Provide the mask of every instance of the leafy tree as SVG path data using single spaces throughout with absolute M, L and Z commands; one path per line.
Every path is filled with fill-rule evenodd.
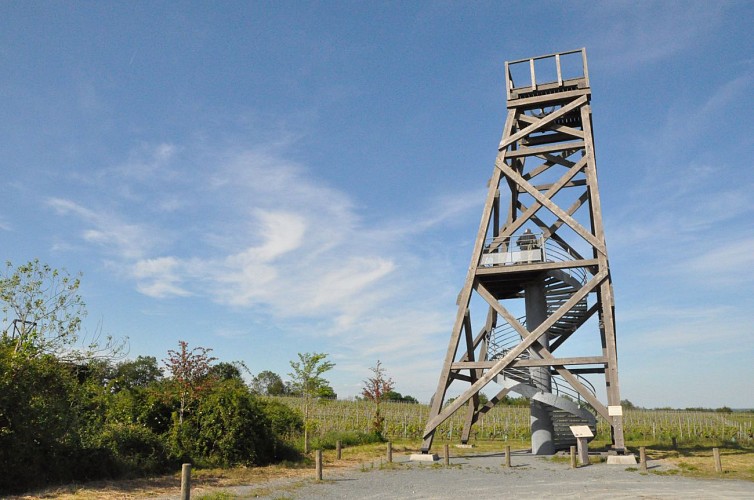
M 386 399 L 386 395 L 392 391 L 395 385 L 392 379 L 386 375 L 386 371 L 382 366 L 381 362 L 378 360 L 375 366 L 371 368 L 373 376 L 363 381 L 364 387 L 362 391 L 362 396 L 374 403 L 375 407 L 372 426 L 375 434 L 381 437 L 384 429 L 384 417 L 381 416 L 380 409 L 380 403 Z
M 133 389 L 138 387 L 143 388 L 148 386 L 162 379 L 163 373 L 159 366 L 156 358 L 152 356 L 138 356 L 135 360 L 129 361 L 124 361 L 117 364 L 114 373 L 114 377 L 112 384 L 114 390 Z
M 264 370 L 254 377 L 251 383 L 252 390 L 256 393 L 271 396 L 279 396 L 288 393 L 287 388 L 280 376 L 272 371 Z
M 35 259 L 16 268 L 8 260 L 0 278 L 0 306 L 3 314 L 2 337 L 4 341 L 12 343 L 14 353 L 29 357 L 53 354 L 59 358 L 73 360 L 90 359 L 97 356 L 114 357 L 120 353 L 126 341 L 115 341 L 110 336 L 101 341 L 99 331 L 86 341 L 83 350 L 73 349 L 79 338 L 83 319 L 87 314 L 85 303 L 78 293 L 81 275 L 71 276 L 63 269 L 56 269 Z
M 218 359 L 209 355 L 212 349 L 199 347 L 189 350 L 187 341 L 179 341 L 180 351 L 168 350 L 168 358 L 162 361 L 167 367 L 177 388 L 180 403 L 179 408 L 179 424 L 183 424 L 185 414 L 190 404 L 196 400 L 201 393 L 211 385 L 212 379 L 209 375 L 212 362 Z
M 78 291 L 80 284 L 80 276 L 72 277 L 64 270 L 54 269 L 38 260 L 34 260 L 15 268 L 9 260 L 0 278 L 0 299 L 2 306 L 4 328 L 2 334 L 4 339 L 11 339 L 16 353 L 22 352 L 30 356 L 52 353 L 62 354 L 64 350 L 76 342 L 81 326 L 82 318 L 86 316 L 86 306 Z
M 620 401 L 622 408 L 625 409 L 636 409 L 636 406 L 630 401 L 626 399 Z
M 309 447 L 310 408 L 312 400 L 324 386 L 328 385 L 328 381 L 321 376 L 325 373 L 330 370 L 335 366 L 332 362 L 326 361 L 327 354 L 323 353 L 298 353 L 299 361 L 290 361 L 293 372 L 288 374 L 291 378 L 291 386 L 294 391 L 300 393 L 304 400 L 304 452 L 309 453 Z
M 384 396 L 384 400 L 389 401 L 406 403 L 417 404 L 420 402 L 417 399 L 409 395 L 405 395 L 405 396 L 398 392 L 392 390 L 387 392 Z
M 317 391 L 315 396 L 320 399 L 326 399 L 333 400 L 337 399 L 337 394 L 334 390 L 330 385 L 325 384 L 320 387 Z
M 232 380 L 243 382 L 243 372 L 249 373 L 248 367 L 241 361 L 237 361 L 233 362 L 220 362 L 210 367 L 209 375 L 221 381 Z

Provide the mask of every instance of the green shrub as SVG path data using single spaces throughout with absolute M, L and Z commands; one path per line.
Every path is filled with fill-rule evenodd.
M 194 414 L 185 419 L 182 425 L 175 421 L 171 439 L 173 454 L 176 458 L 187 459 L 197 464 L 211 466 L 254 465 L 263 465 L 274 461 L 277 441 L 270 420 L 264 412 L 263 404 L 255 397 L 243 383 L 235 380 L 228 380 L 219 383 L 209 392 L 203 395 Z
M 381 436 L 373 432 L 365 433 L 367 432 L 348 431 L 342 432 L 332 431 L 324 434 L 318 437 L 313 437 L 311 445 L 313 449 L 335 449 L 337 441 L 341 441 L 342 446 L 354 446 L 367 444 L 380 443 L 384 441 Z
M 141 475 L 166 471 L 170 465 L 163 441 L 149 429 L 137 424 L 111 424 L 104 429 L 100 438 L 100 443 L 102 447 L 111 451 L 121 467 L 121 472 L 128 475 Z
M 285 439 L 289 439 L 303 431 L 304 426 L 303 417 L 300 411 L 294 409 L 276 400 L 266 400 L 262 402 L 262 407 L 265 414 L 270 421 L 271 426 L 274 433 L 281 438 Z

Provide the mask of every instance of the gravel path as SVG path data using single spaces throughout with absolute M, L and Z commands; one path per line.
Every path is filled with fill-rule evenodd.
M 512 468 L 505 468 L 503 454 L 472 455 L 451 458 L 451 466 L 408 461 L 408 456 L 394 455 L 394 465 L 387 467 L 378 463 L 355 469 L 324 470 L 324 481 L 318 483 L 312 480 L 277 480 L 263 485 L 232 487 L 223 490 L 241 497 L 273 499 L 287 498 L 298 499 L 455 499 L 464 497 L 482 499 L 515 496 L 519 498 L 540 498 L 549 496 L 563 498 L 754 498 L 754 483 L 734 480 L 706 480 L 656 474 L 670 469 L 651 460 L 648 465 L 650 472 L 644 475 L 626 465 L 609 465 L 602 463 L 571 469 L 568 461 L 558 462 L 520 452 L 512 455 Z

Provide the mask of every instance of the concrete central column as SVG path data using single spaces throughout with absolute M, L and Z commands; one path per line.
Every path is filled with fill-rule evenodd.
M 538 455 L 551 455 L 555 453 L 553 438 L 553 423 L 545 405 L 535 401 L 530 402 L 530 416 L 532 453 Z M 544 282 L 540 281 L 527 283 L 524 290 L 527 327 L 529 331 L 533 330 L 547 319 L 547 307 Z M 544 392 L 552 392 L 552 387 L 549 367 L 530 367 L 530 374 L 535 387 Z M 537 342 L 545 347 L 549 347 L 549 337 L 546 333 L 538 338 Z M 534 349 L 530 349 L 531 358 L 537 358 Z

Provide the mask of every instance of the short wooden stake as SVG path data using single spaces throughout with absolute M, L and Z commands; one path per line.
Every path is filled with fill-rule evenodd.
M 720 452 L 719 448 L 713 448 L 713 455 L 715 463 L 715 466 L 716 472 L 721 473 L 723 472 L 721 460 Z
M 387 445 L 387 461 L 388 463 L 392 463 L 392 442 L 388 442 Z
M 647 470 L 647 465 L 646 450 L 644 446 L 640 447 L 640 467 L 641 471 L 646 472 Z
M 672 437 L 672 447 L 673 449 L 677 449 L 677 439 L 676 437 Z
M 511 449 L 509 445 L 506 445 L 505 450 L 505 467 L 510 468 L 511 466 Z
M 444 446 L 444 465 L 447 466 L 450 464 L 449 447 L 448 443 L 447 445 L 446 443 Z
M 570 446 L 570 460 L 571 468 L 577 468 L 576 451 L 576 446 Z
M 323 477 L 322 449 L 317 449 L 315 455 L 315 470 L 316 480 L 322 481 Z
M 336 443 L 336 456 L 337 460 L 340 460 L 342 457 L 342 444 L 340 440 L 339 439 Z
M 181 500 L 190 500 L 191 480 L 191 463 L 182 464 L 181 485 Z

